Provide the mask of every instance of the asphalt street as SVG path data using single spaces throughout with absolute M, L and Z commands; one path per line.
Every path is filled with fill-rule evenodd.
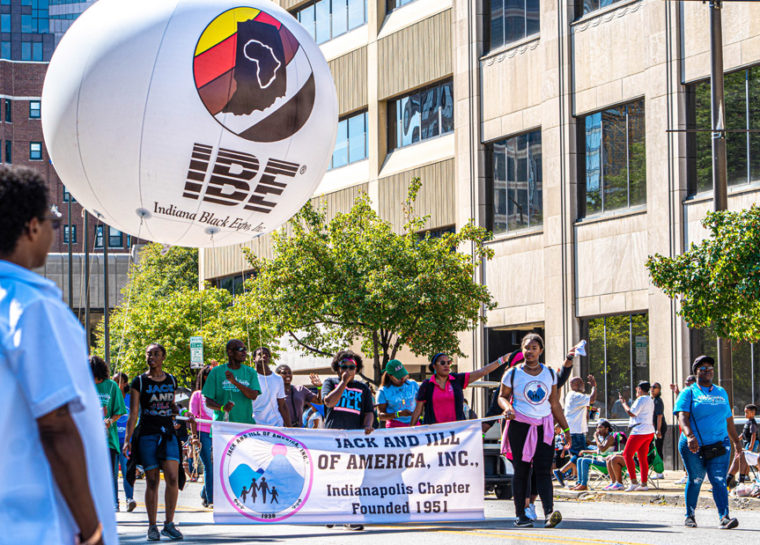
M 733 512 L 740 522 L 739 528 L 728 531 L 717 530 L 717 513 L 714 509 L 697 511 L 698 530 L 683 527 L 683 508 L 592 502 L 559 501 L 554 506 L 562 512 L 565 521 L 556 529 L 517 529 L 513 527 L 514 511 L 512 502 L 486 498 L 485 520 L 466 523 L 413 524 L 367 526 L 363 533 L 316 526 L 286 525 L 214 525 L 212 511 L 202 508 L 199 497 L 200 483 L 189 483 L 180 494 L 175 520 L 185 536 L 184 543 L 197 544 L 291 543 L 308 542 L 315 545 L 353 544 L 358 542 L 368 545 L 411 545 L 437 545 L 486 544 L 500 543 L 520 545 L 530 542 L 541 544 L 596 545 L 693 545 L 698 541 L 706 545 L 724 545 L 740 543 L 760 543 L 760 512 L 745 510 Z M 135 497 L 139 507 L 132 513 L 124 513 L 123 494 L 121 490 L 122 511 L 117 514 L 121 544 L 146 543 L 147 521 L 143 500 L 144 483 L 138 480 Z M 163 520 L 163 482 L 159 504 L 159 526 Z

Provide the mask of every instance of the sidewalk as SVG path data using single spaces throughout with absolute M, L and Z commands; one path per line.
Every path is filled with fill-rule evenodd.
M 666 471 L 664 479 L 656 481 L 659 488 L 653 487 L 651 481 L 649 490 L 644 492 L 605 491 L 601 489 L 609 483 L 609 479 L 590 481 L 590 490 L 582 492 L 577 492 L 564 488 L 558 488 L 555 482 L 554 496 L 558 499 L 580 501 L 598 501 L 618 503 L 654 505 L 684 506 L 684 486 L 674 483 L 685 474 L 681 471 Z M 737 509 L 741 510 L 748 509 L 760 511 L 760 498 L 741 498 L 729 493 L 729 503 L 732 510 Z M 698 508 L 714 507 L 711 491 L 712 487 L 706 477 L 700 493 Z

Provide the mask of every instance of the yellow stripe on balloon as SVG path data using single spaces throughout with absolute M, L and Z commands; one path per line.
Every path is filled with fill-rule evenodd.
M 228 38 L 237 32 L 237 23 L 243 21 L 254 19 L 261 12 L 257 8 L 241 7 L 233 9 L 221 14 L 208 25 L 198 42 L 195 52 L 196 56 L 210 49 Z

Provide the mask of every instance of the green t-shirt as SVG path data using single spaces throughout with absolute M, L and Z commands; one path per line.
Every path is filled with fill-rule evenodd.
M 238 370 L 230 369 L 228 364 L 223 364 L 212 369 L 202 390 L 202 395 L 213 400 L 223 406 L 232 401 L 235 405 L 229 413 L 229 422 L 255 423 L 252 412 L 252 400 L 248 399 L 242 392 L 226 378 L 225 373 L 228 369 L 234 374 L 236 381 L 254 390 L 261 392 L 257 371 L 246 365 L 242 365 Z M 225 418 L 223 411 L 214 411 L 214 420 L 221 421 Z
M 125 415 L 127 411 L 123 396 L 119 388 L 117 383 L 109 379 L 107 379 L 99 384 L 95 384 L 96 390 L 99 396 L 100 404 L 103 409 L 103 418 L 111 418 L 118 415 Z M 115 421 L 106 432 L 108 447 L 113 450 L 119 451 L 119 444 L 117 426 Z

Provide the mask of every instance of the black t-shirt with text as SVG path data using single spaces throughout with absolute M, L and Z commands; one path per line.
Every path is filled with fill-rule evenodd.
M 148 377 L 146 373 L 135 378 L 131 384 L 131 388 L 139 392 L 140 416 L 140 424 L 143 435 L 162 433 L 173 426 L 172 419 L 177 382 L 173 376 L 167 373 L 162 381 L 155 381 Z
M 334 429 L 364 429 L 364 415 L 374 412 L 373 395 L 365 383 L 354 380 L 348 383 L 337 405 L 332 408 L 326 408 L 325 428 Z M 340 379 L 333 377 L 325 379 L 322 388 L 323 399 L 340 384 Z

